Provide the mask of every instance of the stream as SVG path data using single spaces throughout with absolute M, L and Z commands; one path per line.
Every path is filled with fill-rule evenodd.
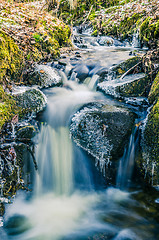
M 7 205 L 6 212 L 4 218 L 4 227 L 0 228 L 1 239 L 6 240 L 76 240 L 96 239 L 119 240 L 155 240 L 159 239 L 159 208 L 156 191 L 152 189 L 144 190 L 137 180 L 133 182 L 128 186 L 127 178 L 131 182 L 134 166 L 134 160 L 136 145 L 138 144 L 136 134 L 136 128 L 133 129 L 128 146 L 119 162 L 119 167 L 116 179 L 116 185 L 108 185 L 101 173 L 95 166 L 94 158 L 74 143 L 70 136 L 70 132 L 69 127 L 72 116 L 85 104 L 93 102 L 97 102 L 114 106 L 125 106 L 123 102 L 118 102 L 114 99 L 107 96 L 100 92 L 94 90 L 96 85 L 97 80 L 96 73 L 101 67 L 109 69 L 113 65 L 118 64 L 132 56 L 128 55 L 133 48 L 130 46 L 122 46 L 117 43 L 110 46 L 100 45 L 95 38 L 85 34 L 79 36 L 87 47 L 77 49 L 75 56 L 62 59 L 68 64 L 75 66 L 83 63 L 94 67 L 91 77 L 86 79 L 81 84 L 77 80 L 77 76 L 73 74 L 69 77 L 61 70 L 60 74 L 63 78 L 64 86 L 45 89 L 43 91 L 47 98 L 47 108 L 41 115 L 38 120 L 40 128 L 39 134 L 35 138 L 35 156 L 38 167 L 38 171 L 36 171 L 30 162 L 31 179 L 33 191 L 29 192 L 19 191 L 13 203 Z M 145 114 L 141 113 L 139 118 Z

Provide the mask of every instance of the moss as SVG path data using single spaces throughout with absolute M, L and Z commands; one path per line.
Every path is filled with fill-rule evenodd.
M 150 17 L 147 17 L 142 23 L 140 26 L 140 37 L 143 42 L 150 47 L 151 47 L 151 42 L 154 42 L 155 46 L 157 46 L 157 41 L 159 37 L 159 20 L 155 21 Z
M 5 33 L 0 29 L 0 83 L 5 83 L 9 80 L 14 81 L 12 80 L 17 81 L 18 78 L 19 80 L 22 73 L 23 63 L 23 56 L 17 45 L 15 44 L 13 39 L 11 38 Z
M 16 102 L 9 94 L 5 93 L 2 87 L 0 87 L 0 129 L 2 128 L 3 124 L 13 118 L 14 115 L 18 114 L 18 113 L 20 109 L 20 108 L 17 107 Z
M 97 30 L 93 30 L 95 31 L 92 33 L 92 36 L 97 36 L 98 35 L 98 31 Z
M 112 70 L 116 72 L 117 77 L 119 77 L 127 71 L 134 66 L 139 62 L 141 61 L 141 58 L 139 57 L 135 57 L 131 58 L 114 67 L 113 68 Z
M 159 167 L 159 99 L 156 104 L 153 107 L 149 115 L 147 125 L 146 123 L 145 133 L 145 137 L 146 145 L 148 146 L 150 159 L 153 162 L 157 162 L 157 163 Z
M 125 84 L 116 88 L 116 90 L 121 96 L 128 97 L 139 97 L 141 96 L 146 97 L 148 96 L 149 88 L 150 90 L 151 78 L 148 76 L 145 77 L 140 79 L 132 82 L 130 83 Z
M 150 103 L 154 103 L 153 102 L 158 100 L 159 98 L 159 73 L 158 73 L 151 87 L 150 94 L 149 92 L 149 97 L 148 98 Z

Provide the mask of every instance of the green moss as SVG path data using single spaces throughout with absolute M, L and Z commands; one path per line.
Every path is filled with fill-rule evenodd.
M 5 122 L 6 122 L 10 120 L 11 120 L 14 115 L 18 114 L 18 113 L 20 109 L 16 105 L 16 103 L 14 99 L 9 94 L 5 93 L 2 87 L 0 87 L 0 130 L 1 128 Z
M 34 35 L 33 33 L 33 38 L 34 38 L 36 42 L 38 42 L 42 40 L 42 38 L 40 34 L 35 33 Z
M 121 96 L 128 97 L 139 97 L 141 96 L 146 97 L 148 96 L 149 88 L 151 82 L 151 78 L 148 76 L 145 77 L 140 79 L 132 82 L 130 83 L 125 84 L 116 88 L 116 91 L 120 93 Z
M 132 58 L 131 58 L 114 67 L 112 70 L 115 71 L 117 76 L 119 77 L 127 71 L 134 66 L 139 62 L 141 61 L 141 58 L 139 57 L 134 57 Z
M 98 31 L 96 29 L 92 34 L 92 36 L 97 36 L 98 35 Z
M 11 38 L 5 33 L 1 30 L 0 31 L 0 83 L 6 83 L 6 80 L 10 80 L 15 81 L 19 80 L 22 73 L 23 63 L 23 56 L 17 45 L 15 44 L 13 39 Z
M 150 94 L 149 92 L 149 97 L 148 98 L 150 103 L 154 103 L 153 102 L 158 100 L 159 98 L 159 73 L 158 73 L 151 87 Z
M 159 37 L 159 20 L 155 21 L 152 21 L 154 20 L 150 17 L 147 17 L 142 23 L 140 26 L 140 37 L 143 42 L 147 45 L 151 47 L 150 44 L 150 42 L 154 42 L 157 46 L 157 41 Z
M 156 104 L 153 107 L 149 115 L 147 124 L 145 130 L 145 137 L 146 145 L 148 146 L 150 158 L 151 161 L 157 162 L 158 166 L 159 164 L 159 99 Z

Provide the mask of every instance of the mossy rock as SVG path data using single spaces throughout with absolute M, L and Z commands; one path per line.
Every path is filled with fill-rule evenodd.
M 12 38 L 8 36 L 5 32 L 0 29 L 0 83 L 5 83 L 6 85 L 7 80 L 14 81 L 19 81 L 20 77 L 22 73 L 23 65 L 23 55 L 18 46 L 17 46 Z
M 127 60 L 112 68 L 112 72 L 113 71 L 115 72 L 117 77 L 121 77 L 124 73 L 130 69 L 138 63 L 141 62 L 141 57 L 136 56 Z
M 23 77 L 24 77 L 24 82 L 30 85 L 37 85 L 41 88 L 46 88 L 55 86 L 59 86 L 63 83 L 62 82 L 61 78 L 57 71 L 50 66 L 42 64 L 36 64 L 35 67 L 33 67 L 26 72 Z
M 159 73 L 158 73 L 151 87 L 151 88 L 148 98 L 150 103 L 154 103 L 153 102 L 158 100 L 159 98 Z
M 45 96 L 40 90 L 36 89 L 31 89 L 16 95 L 14 95 L 14 99 L 15 99 L 17 104 L 21 109 L 20 113 L 19 111 L 20 118 L 23 118 L 29 115 L 36 114 L 41 111 L 46 107 L 46 98 Z
M 149 75 L 146 76 L 137 80 L 133 81 L 129 83 L 124 84 L 115 88 L 116 93 L 118 93 L 123 97 L 147 97 L 149 92 L 152 80 L 151 79 Z
M 148 118 L 144 132 L 144 150 L 143 148 L 145 155 L 145 162 L 149 163 L 147 164 L 145 164 L 151 183 L 153 180 L 153 184 L 158 184 L 159 176 L 159 171 L 158 173 L 159 165 L 159 99 L 156 104 L 153 107 L 148 117 Z M 152 177 L 153 163 L 154 165 L 154 174 Z
M 158 44 L 159 44 L 158 40 L 159 36 L 159 20 L 155 21 L 154 21 L 152 17 L 147 17 L 142 23 L 140 26 L 140 35 L 141 41 L 147 45 L 148 47 L 152 48 L 152 44 L 154 48 L 159 46 Z
M 36 127 L 35 129 L 35 127 L 31 125 L 27 125 L 27 126 L 20 127 L 17 131 L 16 133 L 16 137 L 19 139 L 30 139 L 34 137 L 37 133 L 38 131 Z
M 17 106 L 16 102 L 13 97 L 9 94 L 6 93 L 0 85 L 0 129 L 1 129 L 5 122 L 6 122 L 12 119 L 21 109 L 21 108 Z

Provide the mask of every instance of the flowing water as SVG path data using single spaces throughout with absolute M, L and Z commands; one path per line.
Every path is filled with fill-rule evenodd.
M 106 187 L 105 180 L 99 177 L 100 173 L 97 171 L 92 163 L 94 160 L 82 150 L 75 145 L 70 138 L 69 127 L 71 116 L 82 106 L 86 103 L 97 101 L 107 104 L 116 104 L 116 102 L 93 90 L 97 80 L 96 74 L 90 79 L 86 80 L 84 85 L 70 80 L 64 75 L 65 83 L 65 87 L 51 88 L 44 90 L 48 100 L 48 106 L 44 113 L 40 122 L 40 132 L 35 140 L 36 144 L 35 155 L 38 167 L 38 171 L 34 171 L 33 189 L 33 193 L 18 192 L 13 205 L 8 205 L 4 219 L 4 228 L 0 228 L 1 239 L 24 240 L 73 240 L 96 239 L 119 240 L 155 240 L 159 239 L 158 224 L 159 223 L 158 204 L 154 202 L 157 196 L 144 191 L 136 184 L 133 189 L 128 188 L 128 181 L 130 183 L 135 155 L 135 146 L 137 141 L 136 130 L 131 134 L 129 145 L 120 161 L 117 179 L 117 186 L 113 187 Z M 103 66 L 109 66 L 128 58 L 130 49 L 126 49 L 114 47 L 94 47 L 83 54 L 83 61 L 87 62 L 94 61 L 96 65 L 101 61 Z

